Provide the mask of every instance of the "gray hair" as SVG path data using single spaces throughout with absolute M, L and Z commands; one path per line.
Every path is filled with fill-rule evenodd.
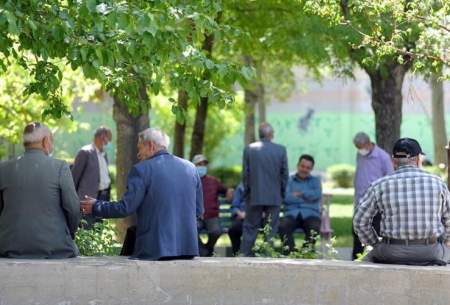
M 366 133 L 362 132 L 358 132 L 354 137 L 353 139 L 353 143 L 356 145 L 363 145 L 371 143 L 370 138 Z
M 166 149 L 169 147 L 170 143 L 170 139 L 167 134 L 160 130 L 155 128 L 149 128 L 139 133 L 139 141 L 142 142 L 152 142 L 160 149 Z
M 272 126 L 268 123 L 264 122 L 265 123 L 261 123 L 259 127 L 259 135 L 260 139 L 263 139 L 268 137 L 271 135 L 273 135 L 274 130 Z
M 45 136 L 50 136 L 51 132 L 49 128 L 45 125 L 38 122 L 34 122 L 29 124 L 25 127 L 23 134 L 23 143 L 25 146 L 30 144 L 37 143 L 43 140 Z
M 405 158 L 394 158 L 395 161 L 397 166 L 398 167 L 410 165 L 416 165 L 417 159 L 418 161 L 419 156 L 413 156 L 415 157 Z
M 106 127 L 102 126 L 98 128 L 97 128 L 94 134 L 95 139 L 96 138 L 104 135 L 108 135 L 107 136 L 113 132 L 110 131 L 112 130 Z

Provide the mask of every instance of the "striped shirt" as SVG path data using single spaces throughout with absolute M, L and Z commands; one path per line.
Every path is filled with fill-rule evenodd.
M 382 217 L 380 231 L 381 237 L 406 240 L 421 239 L 444 236 L 446 241 L 450 239 L 450 194 L 447 187 L 439 177 L 428 173 L 419 168 L 412 166 L 402 166 L 393 173 L 377 180 L 371 185 L 359 203 L 353 222 L 355 231 L 363 244 L 370 245 L 377 243 L 379 238 L 372 227 L 372 219 L 379 210 Z

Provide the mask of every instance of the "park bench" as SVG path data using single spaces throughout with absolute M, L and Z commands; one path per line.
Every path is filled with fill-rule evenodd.
M 282 304 L 329 305 L 377 305 L 381 304 L 414 305 L 424 304 L 445 305 L 450 304 L 450 268 L 433 266 L 425 267 L 376 264 L 329 260 L 308 260 L 253 258 L 197 258 L 193 260 L 186 260 L 163 262 L 131 260 L 119 257 L 83 257 L 74 259 L 52 260 L 0 259 L 0 303 L 6 305 L 34 305 L 38 304 L 53 305 L 97 304 L 120 305 L 160 305 L 165 304 L 176 305 L 189 304 L 202 305 L 219 304 L 223 305 L 252 304 L 278 305 Z
M 321 217 L 322 223 L 320 233 L 321 237 L 327 239 L 331 237 L 332 232 L 329 213 L 332 195 L 327 193 L 323 194 L 321 204 Z M 232 218 L 231 220 L 230 204 L 226 202 L 224 197 L 219 198 L 220 203 L 219 208 L 219 220 L 223 233 L 228 233 L 228 231 L 231 226 Z M 297 228 L 295 233 L 305 233 L 301 228 Z M 198 233 L 203 234 L 207 233 L 206 229 L 203 229 Z M 282 210 L 280 216 L 283 217 L 283 212 Z

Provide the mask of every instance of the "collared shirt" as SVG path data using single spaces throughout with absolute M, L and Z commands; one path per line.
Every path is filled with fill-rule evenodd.
M 372 182 L 393 172 L 393 167 L 391 159 L 389 155 L 382 149 L 375 145 L 371 152 L 368 155 L 364 156 L 357 154 L 356 163 L 357 164 L 354 182 L 355 192 L 355 206 L 358 205 L 360 200 Z
M 285 216 L 290 216 L 297 218 L 300 214 L 303 219 L 314 217 L 320 218 L 320 204 L 322 193 L 321 182 L 319 178 L 310 175 L 304 179 L 299 178 L 296 174 L 289 177 L 289 178 L 286 190 L 285 204 L 284 211 Z M 293 192 L 298 192 L 302 193 L 300 197 L 295 196 Z
M 372 226 L 372 220 L 377 212 L 381 212 L 381 222 L 380 233 L 382 237 L 405 240 L 422 239 L 434 237 L 439 237 L 444 234 L 447 241 L 450 237 L 450 194 L 444 182 L 438 177 L 413 166 L 402 166 L 392 174 L 378 180 L 371 185 L 360 202 L 353 221 L 355 231 L 363 244 L 370 245 L 374 244 L 378 241 L 378 237 Z
M 99 191 L 107 189 L 110 187 L 111 181 L 108 170 L 108 165 L 106 161 L 105 154 L 105 152 L 101 152 L 94 144 L 95 149 L 96 149 L 99 165 L 100 182 L 99 183 Z
M 219 202 L 218 197 L 220 194 L 225 195 L 227 188 L 216 178 L 212 176 L 206 175 L 201 178 L 203 193 L 204 211 L 205 209 L 204 219 L 208 219 L 212 218 L 219 217 Z

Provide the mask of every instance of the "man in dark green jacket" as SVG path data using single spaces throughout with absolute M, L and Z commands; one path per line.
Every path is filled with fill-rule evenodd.
M 36 122 L 26 126 L 23 135 L 23 141 L 25 148 L 24 155 L 12 160 L 0 164 L 0 256 L 14 258 L 61 258 L 74 257 L 78 255 L 78 250 L 73 240 L 80 220 L 80 205 L 69 167 L 64 161 L 54 159 L 50 156 L 53 149 L 53 137 L 47 126 Z

